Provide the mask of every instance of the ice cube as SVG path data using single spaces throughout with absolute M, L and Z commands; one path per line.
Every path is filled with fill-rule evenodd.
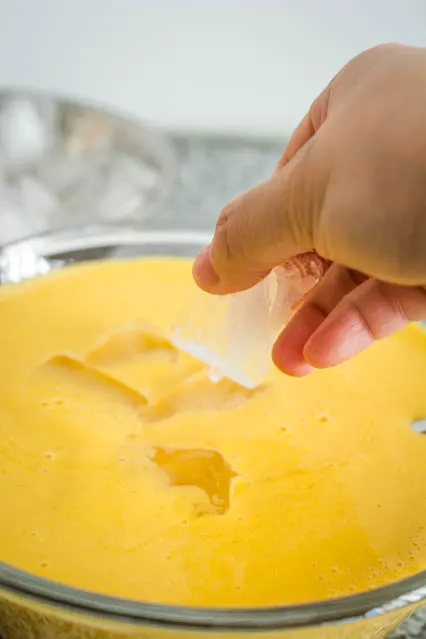
M 200 292 L 198 296 L 198 303 L 189 305 L 191 315 L 181 322 L 171 338 L 175 345 L 207 364 L 212 370 L 212 381 L 227 377 L 248 388 L 254 388 L 261 384 L 271 364 L 270 352 L 277 336 L 289 320 L 297 305 L 319 280 L 327 268 L 328 264 L 313 251 L 289 260 L 274 270 L 262 281 L 249 290 L 222 297 L 209 296 Z

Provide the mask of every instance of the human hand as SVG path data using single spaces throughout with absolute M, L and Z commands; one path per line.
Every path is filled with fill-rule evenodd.
M 280 369 L 292 375 L 305 375 L 315 367 L 321 368 L 336 365 L 356 354 L 376 340 L 388 336 L 409 322 L 426 318 L 426 241 L 426 49 L 392 45 L 384 45 L 367 51 L 350 61 L 334 78 L 314 103 L 292 136 L 272 177 L 234 200 L 221 211 L 212 244 L 201 252 L 194 265 L 194 278 L 202 289 L 214 294 L 225 294 L 249 288 L 289 257 L 312 249 L 333 264 L 285 328 L 274 346 L 273 360 Z

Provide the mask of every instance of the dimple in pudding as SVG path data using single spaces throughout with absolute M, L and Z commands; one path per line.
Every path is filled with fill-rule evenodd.
M 189 261 L 172 259 L 147 259 L 74 266 L 35 280 L 0 288 L 0 505 L 3 524 L 0 528 L 0 560 L 50 579 L 98 592 L 156 602 L 214 606 L 254 606 L 312 601 L 370 589 L 426 568 L 426 437 L 409 428 L 412 421 L 426 415 L 426 336 L 415 326 L 377 344 L 348 364 L 296 380 L 272 370 L 262 387 L 249 391 L 228 380 L 212 384 L 205 366 L 173 347 L 167 338 L 193 287 Z

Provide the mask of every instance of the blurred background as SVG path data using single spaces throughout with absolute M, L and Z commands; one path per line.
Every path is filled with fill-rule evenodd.
M 92 98 L 173 130 L 202 131 L 253 136 L 283 137 L 291 131 L 312 100 L 335 72 L 351 57 L 363 49 L 381 42 L 397 41 L 419 45 L 426 45 L 426 2 L 421 0 L 75 0 L 0 0 L 0 83 L 6 85 L 40 88 L 84 98 Z
M 113 134 L 90 143 L 85 111 L 78 112 L 79 132 L 75 133 L 75 113 L 62 106 L 53 114 L 48 104 L 36 102 L 36 112 L 28 113 L 28 103 L 10 104 L 7 92 L 0 95 L 0 105 L 8 104 L 7 118 L 0 115 L 0 242 L 67 222 L 100 219 L 114 221 L 134 220 L 156 226 L 182 225 L 211 228 L 221 207 L 235 194 L 269 175 L 290 133 L 321 89 L 346 61 L 365 48 L 390 40 L 426 46 L 426 0 L 4 0 L 0 0 L 0 90 L 18 88 L 64 96 L 71 102 L 94 103 L 163 130 L 166 136 L 149 139 L 151 126 L 135 134 L 128 126 L 125 135 L 110 123 Z M 25 134 L 39 150 L 29 163 L 20 161 L 20 169 L 26 171 L 25 189 L 17 177 L 13 135 L 23 144 Z M 126 166 L 111 170 L 111 152 L 127 153 Z M 134 157 L 146 159 L 145 174 L 140 179 Z M 90 150 L 78 167 L 75 160 L 76 134 L 80 155 Z M 41 143 L 42 127 L 55 139 L 55 143 Z M 137 182 L 138 195 L 127 186 Z M 42 176 L 35 163 L 44 161 Z M 78 135 L 86 136 L 83 145 Z

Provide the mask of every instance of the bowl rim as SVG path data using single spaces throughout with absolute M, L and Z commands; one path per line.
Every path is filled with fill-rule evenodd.
M 0 561 L 0 589 L 17 596 L 69 610 L 77 613 L 100 617 L 121 623 L 131 623 L 141 625 L 152 625 L 177 629 L 221 631 L 240 631 L 278 630 L 357 621 L 366 618 L 376 617 L 426 601 L 426 570 L 389 584 L 367 591 L 341 597 L 301 604 L 243 608 L 227 607 L 201 607 L 153 603 L 105 595 L 66 585 L 35 575 Z M 63 247 L 78 246 L 84 248 L 107 246 L 113 243 L 124 246 L 137 245 L 184 245 L 200 248 L 210 240 L 211 235 L 202 231 L 162 230 L 147 230 L 140 226 L 128 226 L 104 224 L 89 226 L 85 228 L 70 228 L 34 235 L 6 244 L 0 248 L 0 264 L 15 252 L 32 250 L 36 257 L 42 257 Z

